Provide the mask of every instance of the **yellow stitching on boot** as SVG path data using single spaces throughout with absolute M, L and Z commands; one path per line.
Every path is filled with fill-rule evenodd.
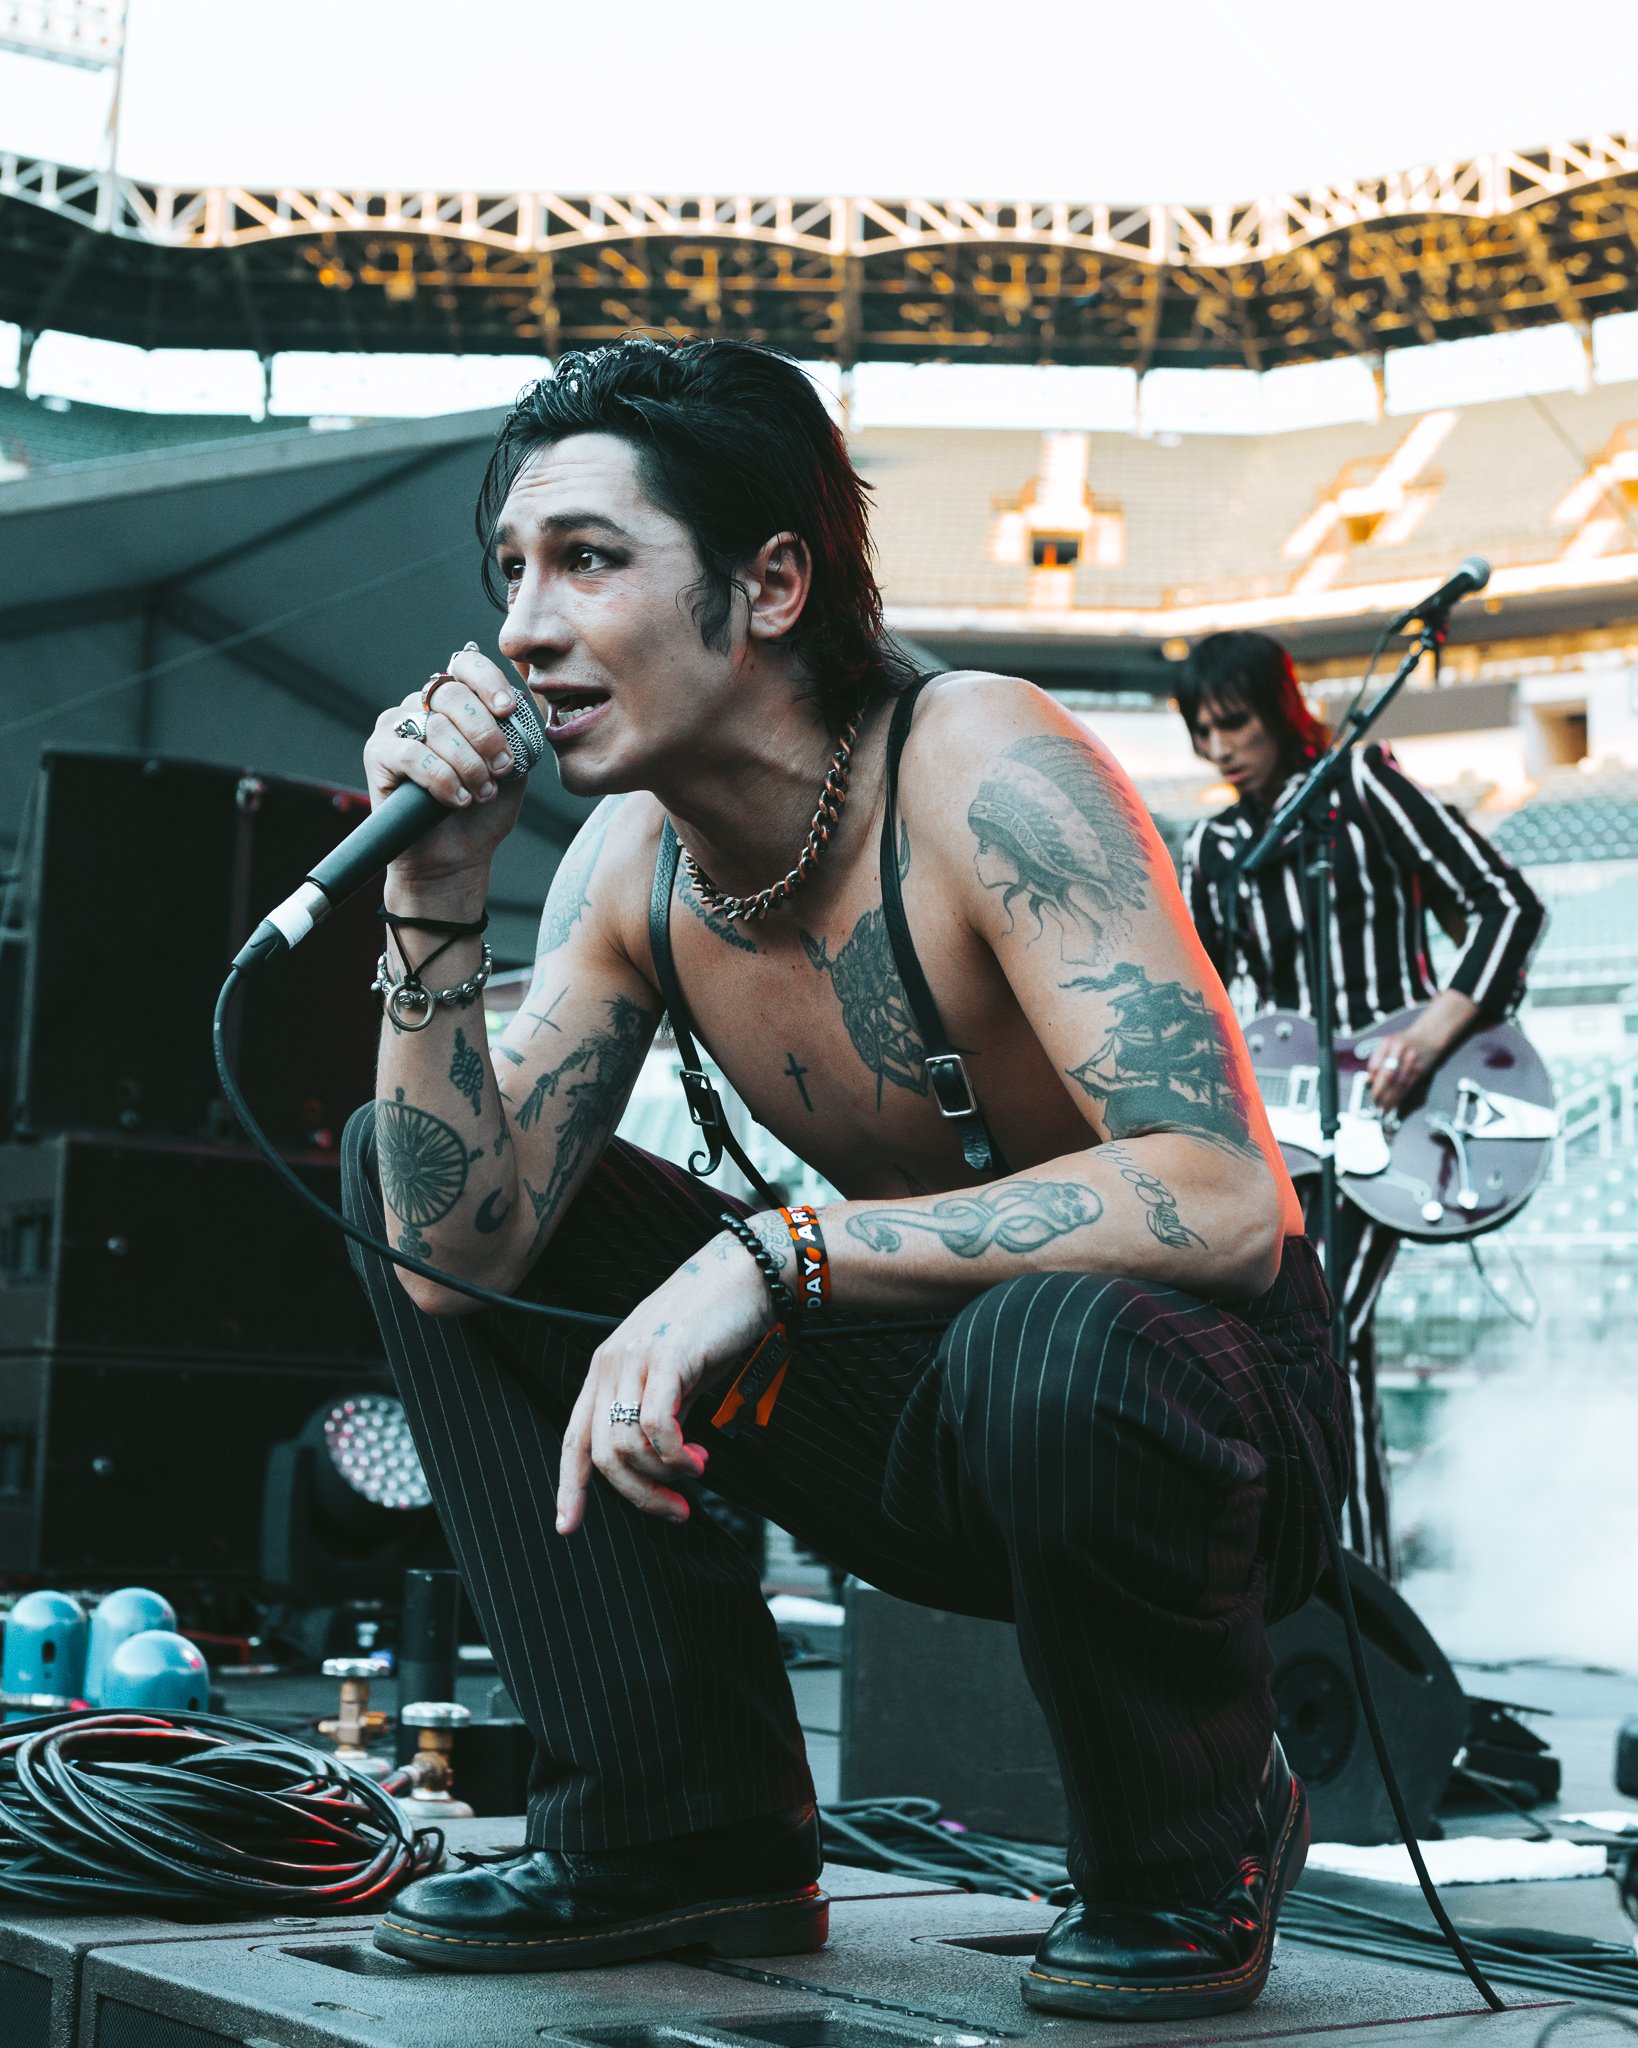
M 548 1946 L 600 1940 L 623 1934 L 644 1934 L 693 1921 L 800 1904 L 828 1903 L 826 1896 L 818 1892 L 739 1905 L 725 1904 L 659 1921 L 617 1922 L 599 1930 L 540 1937 L 465 1937 L 433 1933 L 406 1925 L 384 1915 L 380 1924 L 395 1932 L 449 1945 L 476 1946 L 487 1949 Z

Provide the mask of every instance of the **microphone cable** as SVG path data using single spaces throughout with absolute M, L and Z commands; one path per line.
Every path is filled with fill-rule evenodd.
M 438 1828 L 412 1829 L 400 1805 L 377 1784 L 319 1748 L 222 1716 L 68 1711 L 0 1727 L 0 1895 L 94 1911 L 166 1906 L 236 1906 L 240 1918 L 275 1912 L 372 1911 L 404 1883 L 439 1867 L 445 1840 Z

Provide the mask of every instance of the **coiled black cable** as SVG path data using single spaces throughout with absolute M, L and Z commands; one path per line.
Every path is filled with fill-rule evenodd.
M 443 1858 L 443 1835 L 437 1828 L 413 1830 L 399 1806 L 375 1781 L 351 1771 L 331 1754 L 244 1722 L 207 1714 L 177 1716 L 123 1712 L 59 1712 L 0 1727 L 0 1894 L 41 1902 L 108 1907 L 236 1904 L 242 1912 L 372 1910 L 405 1882 L 434 1870 Z

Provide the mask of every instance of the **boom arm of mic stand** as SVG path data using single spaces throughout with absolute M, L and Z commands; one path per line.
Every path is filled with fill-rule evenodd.
M 1241 875 L 1255 875 L 1281 845 L 1294 825 L 1299 833 L 1299 874 L 1319 1064 L 1317 1092 L 1320 1124 L 1321 1238 L 1323 1262 L 1332 1300 L 1331 1345 L 1335 1362 L 1346 1372 L 1347 1318 L 1336 1254 L 1341 1199 L 1335 1153 L 1340 1111 L 1334 1039 L 1334 1001 L 1330 931 L 1332 916 L 1332 808 L 1321 809 L 1356 747 L 1382 715 L 1427 651 L 1436 654 L 1445 637 L 1446 620 L 1423 621 L 1419 634 L 1395 674 L 1370 705 L 1351 713 L 1341 734 L 1275 814 L 1238 867 Z

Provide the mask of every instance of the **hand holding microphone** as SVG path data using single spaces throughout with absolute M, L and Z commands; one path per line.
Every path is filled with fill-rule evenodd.
M 410 885 L 438 887 L 462 877 L 487 877 L 489 863 L 518 816 L 525 778 L 546 747 L 544 729 L 530 695 L 469 642 L 424 687 L 382 713 L 364 752 L 372 815 L 311 869 L 300 887 L 263 921 L 235 957 L 234 966 L 244 971 L 299 943 L 338 904 L 393 862 Z

